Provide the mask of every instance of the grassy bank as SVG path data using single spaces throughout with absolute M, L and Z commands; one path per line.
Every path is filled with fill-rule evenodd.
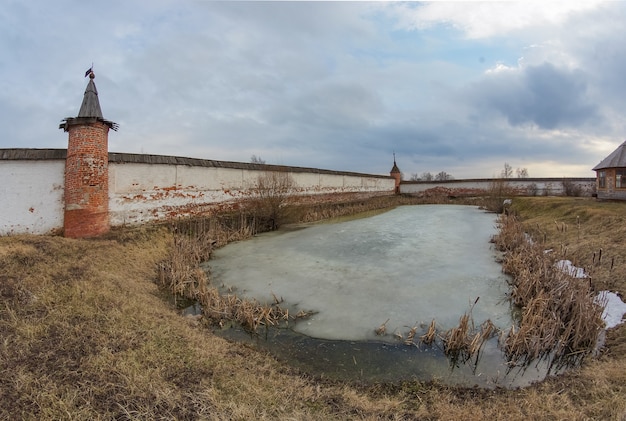
M 117 230 L 105 239 L 79 240 L 42 236 L 0 237 L 0 419 L 283 419 L 306 420 L 329 419 L 424 419 L 506 420 L 549 419 L 624 419 L 626 411 L 626 330 L 623 325 L 608 332 L 606 349 L 600 357 L 565 375 L 522 390 L 489 390 L 459 389 L 417 382 L 371 385 L 335 383 L 313 379 L 275 361 L 271 356 L 215 337 L 200 319 L 182 317 L 156 285 L 159 265 L 175 245 L 167 227 Z M 558 253 L 591 272 L 593 287 L 626 293 L 625 204 L 596 202 L 588 199 L 530 198 L 514 200 L 513 209 L 521 218 L 528 231 Z

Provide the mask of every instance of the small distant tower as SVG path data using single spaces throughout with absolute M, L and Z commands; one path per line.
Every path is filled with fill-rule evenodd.
M 98 94 L 94 81 L 95 76 L 91 68 L 87 73 L 90 79 L 85 91 L 83 101 L 77 117 L 69 117 L 64 119 L 59 127 L 69 134 L 67 154 L 65 169 L 65 187 L 64 236 L 72 238 L 82 238 L 93 237 L 109 232 L 108 197 L 108 135 L 109 129 L 117 130 L 118 125 L 103 118 L 98 98 Z
M 396 163 L 395 153 L 393 154 L 394 158 L 394 161 L 393 166 L 390 172 L 390 176 L 395 179 L 395 194 L 400 194 L 400 184 L 402 175 Z

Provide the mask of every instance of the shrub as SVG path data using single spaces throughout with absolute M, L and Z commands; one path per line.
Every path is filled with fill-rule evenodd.
M 581 196 L 582 190 L 581 186 L 576 184 L 570 179 L 563 179 L 562 182 L 563 190 L 563 194 L 566 196 L 578 197 Z
M 504 201 L 510 198 L 516 194 L 515 190 L 511 188 L 506 179 L 494 179 L 491 183 L 484 198 L 483 207 L 489 211 L 497 213 L 501 213 L 504 211 L 505 207 Z
M 255 214 L 266 223 L 269 230 L 274 230 L 279 227 L 283 216 L 284 208 L 289 198 L 296 186 L 292 176 L 287 171 L 267 171 L 258 177 L 255 192 L 255 198 L 252 202 L 252 209 Z

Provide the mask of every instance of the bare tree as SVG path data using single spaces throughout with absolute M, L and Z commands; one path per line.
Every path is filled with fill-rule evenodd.
M 525 168 L 518 168 L 516 169 L 517 177 L 520 178 L 527 178 L 529 177 L 528 170 Z
M 412 173 L 409 179 L 409 181 L 419 181 L 421 180 L 420 176 L 416 173 Z
M 266 161 L 261 158 L 261 157 L 254 154 L 253 154 L 250 159 L 250 162 L 254 164 L 266 164 Z
M 425 173 L 422 173 L 421 177 L 420 177 L 422 181 L 433 181 L 434 177 L 432 173 L 428 172 L 423 172 Z
M 296 186 L 294 179 L 287 171 L 267 171 L 257 177 L 255 208 L 260 217 L 265 218 L 270 229 L 273 230 L 279 227 L 284 205 Z
M 449 174 L 444 171 L 440 171 L 435 177 L 435 180 L 437 181 L 441 181 L 450 180 L 454 178 Z
M 501 178 L 512 178 L 513 172 L 511 165 L 505 162 L 503 171 L 501 173 Z

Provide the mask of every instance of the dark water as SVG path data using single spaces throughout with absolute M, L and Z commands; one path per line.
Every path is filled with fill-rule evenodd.
M 491 356 L 487 350 L 465 362 L 452 363 L 438 345 L 428 346 L 405 345 L 401 342 L 330 340 L 312 338 L 287 329 L 275 329 L 261 330 L 255 334 L 248 333 L 239 328 L 233 327 L 214 332 L 218 335 L 230 340 L 248 343 L 259 349 L 269 351 L 278 359 L 313 376 L 338 380 L 355 381 L 366 383 L 411 381 L 409 380 L 433 381 L 449 385 L 488 388 L 503 387 L 508 388 L 523 387 L 544 379 L 548 370 L 548 363 L 544 361 L 524 368 L 519 367 L 510 369 L 500 354 Z M 490 344 L 486 344 L 485 349 L 496 349 L 497 338 L 492 338 Z

